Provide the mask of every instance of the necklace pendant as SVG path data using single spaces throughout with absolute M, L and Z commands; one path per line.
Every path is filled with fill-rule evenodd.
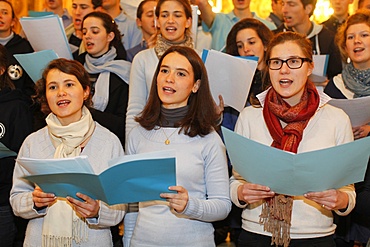
M 166 145 L 169 145 L 170 144 L 170 140 L 168 139 L 166 139 L 165 142 Z

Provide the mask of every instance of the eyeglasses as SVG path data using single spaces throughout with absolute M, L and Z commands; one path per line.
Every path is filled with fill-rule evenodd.
M 297 69 L 301 68 L 304 62 L 312 62 L 311 59 L 307 58 L 296 57 L 292 58 L 291 58 L 284 60 L 276 58 L 274 58 L 267 60 L 267 64 L 270 70 L 280 70 L 285 62 L 289 68 L 292 69 Z

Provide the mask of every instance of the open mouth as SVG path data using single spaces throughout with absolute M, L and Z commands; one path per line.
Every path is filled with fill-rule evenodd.
M 82 21 L 81 19 L 75 19 L 74 22 L 76 25 L 81 25 Z
M 358 53 L 364 51 L 365 49 L 361 47 L 358 47 L 354 49 L 354 53 Z
M 175 93 L 177 91 L 169 87 L 163 87 L 163 91 L 171 93 Z
M 174 32 L 178 29 L 175 27 L 168 27 L 167 26 L 166 31 L 170 32 Z
M 289 85 L 293 83 L 293 81 L 289 79 L 282 79 L 279 81 L 280 85 Z
M 86 42 L 85 47 L 86 45 L 86 49 L 91 49 L 94 45 L 94 43 L 90 42 Z
M 60 100 L 62 101 L 58 101 L 57 104 L 59 106 L 66 106 L 71 102 L 68 100 Z

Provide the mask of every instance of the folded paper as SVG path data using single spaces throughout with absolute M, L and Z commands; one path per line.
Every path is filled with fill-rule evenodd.
M 25 176 L 24 178 L 38 185 L 43 191 L 54 194 L 59 197 L 64 197 L 69 196 L 78 198 L 74 195 L 78 192 L 85 194 L 92 198 L 101 200 L 111 205 L 116 204 L 156 200 L 164 200 L 160 197 L 160 193 L 166 192 L 171 193 L 167 187 L 176 185 L 176 170 L 175 151 L 163 151 L 158 152 L 128 155 L 113 160 L 109 162 L 111 166 L 98 175 L 89 172 L 87 157 L 82 156 L 66 159 L 56 159 L 40 160 L 20 158 L 16 161 L 32 174 L 39 174 L 35 175 Z M 63 167 L 62 162 L 68 167 Z
M 240 112 L 245 106 L 252 82 L 257 66 L 257 61 L 253 58 L 232 56 L 215 50 L 203 50 L 202 59 L 205 64 L 207 71 L 211 93 L 215 102 L 219 102 L 218 96 L 222 95 L 225 105 L 230 106 Z
M 322 191 L 330 189 L 336 189 L 346 185 L 361 181 L 363 181 L 369 159 L 370 149 L 370 137 L 365 138 L 344 144 L 325 149 L 296 154 L 288 152 L 259 143 L 242 136 L 234 132 L 222 127 L 222 131 L 228 153 L 234 169 L 247 181 L 253 183 L 268 186 L 276 193 L 288 195 L 300 195 L 312 191 Z

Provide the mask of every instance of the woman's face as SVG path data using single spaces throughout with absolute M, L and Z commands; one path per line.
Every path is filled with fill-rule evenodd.
M 346 50 L 348 55 L 352 61 L 355 68 L 360 69 L 370 69 L 370 26 L 365 23 L 358 23 L 360 24 L 355 24 L 348 27 L 346 34 Z
M 263 60 L 264 62 L 264 56 L 265 48 L 261 39 L 255 30 L 250 28 L 239 30 L 236 36 L 236 43 L 238 50 L 239 55 L 242 56 L 256 56 L 259 58 L 258 61 L 258 70 L 262 70 L 264 66 Z
M 60 71 L 56 69 L 51 69 L 47 75 L 46 80 L 46 98 L 50 109 L 57 117 L 63 126 L 65 126 L 77 121 L 81 119 L 82 113 L 82 109 L 84 101 L 89 96 L 90 90 L 88 89 L 84 90 L 81 84 L 78 80 L 74 75 L 67 74 Z
M 301 68 L 295 69 L 290 69 L 287 65 L 287 63 L 283 63 L 281 68 L 277 70 L 273 70 L 269 69 L 269 73 L 272 86 L 275 90 L 289 105 L 293 106 L 299 103 L 305 87 L 307 81 L 307 77 L 312 73 L 313 67 L 311 63 L 307 62 L 303 62 Z M 305 58 L 305 56 L 299 45 L 291 41 L 290 41 L 277 45 L 272 48 L 271 52 L 270 59 L 278 59 L 285 60 L 291 58 Z
M 176 1 L 169 0 L 164 2 L 160 7 L 160 10 L 157 24 L 163 37 L 164 38 L 172 42 L 179 42 L 185 40 L 185 34 L 186 28 L 190 28 L 192 18 L 187 18 L 184 9 L 183 5 Z
M 189 96 L 192 92 L 196 93 L 200 85 L 200 81 L 194 82 L 194 74 L 193 69 L 187 58 L 178 53 L 174 52 L 167 55 L 163 60 L 157 78 L 157 87 L 158 95 L 161 101 L 164 108 L 172 109 L 182 107 L 187 105 Z
M 114 32 L 107 33 L 105 28 L 101 19 L 94 17 L 89 17 L 83 21 L 83 41 L 87 51 L 91 56 L 96 57 L 101 56 L 109 50 L 109 43 L 113 40 L 114 36 Z
M 15 23 L 14 19 L 12 17 L 12 9 L 8 2 L 1 1 L 0 4 L 0 37 L 8 37 L 11 33 L 12 27 Z

